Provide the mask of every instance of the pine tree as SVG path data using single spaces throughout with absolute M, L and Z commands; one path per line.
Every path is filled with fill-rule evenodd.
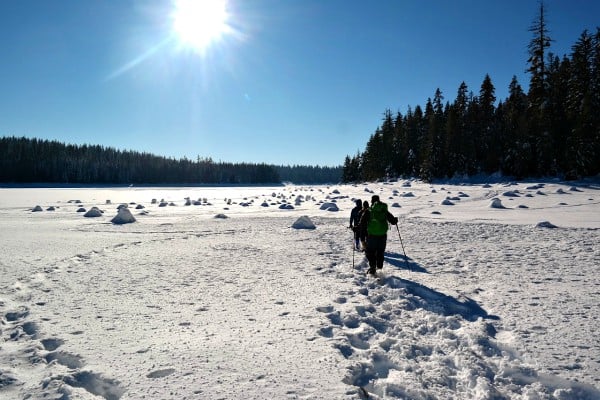
M 362 178 L 368 181 L 371 181 L 379 179 L 385 176 L 386 168 L 384 161 L 381 155 L 385 153 L 384 147 L 383 136 L 381 128 L 377 128 L 374 134 L 373 133 L 367 143 L 365 150 L 362 155 Z
M 547 148 L 550 140 L 549 130 L 548 105 L 549 101 L 548 94 L 548 72 L 546 64 L 546 55 L 552 41 L 549 35 L 546 20 L 544 3 L 540 3 L 539 15 L 528 30 L 534 35 L 528 46 L 529 56 L 528 62 L 530 67 L 526 71 L 530 73 L 530 84 L 528 96 L 529 102 L 530 137 L 528 141 L 532 148 L 531 156 L 533 157 L 530 164 L 527 169 L 526 174 L 540 173 L 543 169 L 543 166 L 538 165 L 538 160 L 547 158 L 538 152 Z
M 591 91 L 593 86 L 592 72 L 593 60 L 593 42 L 592 37 L 586 29 L 572 48 L 568 101 L 567 102 L 567 109 L 572 129 L 569 142 L 567 145 L 568 159 L 571 163 L 568 173 L 569 177 L 576 178 L 586 175 L 590 173 L 594 162 L 594 144 L 595 135 L 594 118 L 592 114 L 593 108 L 593 95 Z
M 419 170 L 422 159 L 421 151 L 424 138 L 425 128 L 424 118 L 422 109 L 418 104 L 413 112 L 409 107 L 406 118 L 407 146 L 407 174 L 410 176 L 419 176 Z
M 420 172 L 420 178 L 430 182 L 433 178 L 440 177 L 445 174 L 446 168 L 444 164 L 446 162 L 442 158 L 444 151 L 443 147 L 444 143 L 444 115 L 442 102 L 443 98 L 442 94 L 439 88 L 435 91 L 434 100 L 428 99 L 425 110 L 426 134 L 423 140 L 423 146 L 421 151 L 422 157 Z
M 558 56 L 549 55 L 548 85 L 549 101 L 548 111 L 550 122 L 550 137 L 549 146 L 544 153 L 547 158 L 542 164 L 545 164 L 547 169 L 544 171 L 553 175 L 557 175 L 567 170 L 565 151 L 570 128 L 566 110 L 568 95 L 568 83 L 570 79 L 570 60 L 565 56 L 561 61 Z
M 528 121 L 527 117 L 528 101 L 527 97 L 517 79 L 514 75 L 509 86 L 509 97 L 504 104 L 504 113 L 505 119 L 503 125 L 506 133 L 507 147 L 507 154 L 503 161 L 503 172 L 509 175 L 513 175 L 519 178 L 526 177 L 529 160 L 531 157 L 531 146 L 528 140 Z
M 393 170 L 392 166 L 393 154 L 394 128 L 394 123 L 391 112 L 388 108 L 384 113 L 383 122 L 381 128 L 381 140 L 382 142 L 381 147 L 382 151 L 380 154 L 380 162 L 383 168 L 385 176 L 389 176 Z
M 598 27 L 594 36 L 593 37 L 593 50 L 592 71 L 591 82 L 592 80 L 592 85 L 590 89 L 592 96 L 592 124 L 594 128 L 593 147 L 594 154 L 593 159 L 594 161 L 591 166 L 590 173 L 593 175 L 600 174 L 600 27 Z
M 470 154 L 469 148 L 468 127 L 468 119 L 469 101 L 468 88 L 464 80 L 459 87 L 456 98 L 452 106 L 447 132 L 449 144 L 449 154 L 451 169 L 453 174 L 467 175 L 469 171 L 469 163 L 467 159 L 467 154 Z
M 546 88 L 547 74 L 547 70 L 545 62 L 546 52 L 552 41 L 548 34 L 548 30 L 546 22 L 544 4 L 542 0 L 540 3 L 539 15 L 528 30 L 533 33 L 533 37 L 528 47 L 529 57 L 528 61 L 529 65 L 527 71 L 531 74 L 529 91 L 529 95 L 530 106 L 538 111 L 542 109 L 547 98 Z
M 394 131 L 392 143 L 392 172 L 397 176 L 401 176 L 406 174 L 407 165 L 406 161 L 408 156 L 408 149 L 406 145 L 406 132 L 404 118 L 399 111 L 396 115 L 394 122 Z
M 481 163 L 482 170 L 487 173 L 492 173 L 498 171 L 501 157 L 501 144 L 498 137 L 497 126 L 495 118 L 495 88 L 489 75 L 487 73 L 481 86 L 478 98 L 479 102 L 478 131 L 476 149 L 477 160 Z

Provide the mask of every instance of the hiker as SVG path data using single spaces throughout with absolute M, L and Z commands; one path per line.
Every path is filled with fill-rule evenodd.
M 387 204 L 381 202 L 378 195 L 373 195 L 371 201 L 371 206 L 368 212 L 364 213 L 358 225 L 364 228 L 366 225 L 367 235 L 367 244 L 365 254 L 369 263 L 369 267 L 368 274 L 375 275 L 377 269 L 383 269 L 384 255 L 386 247 L 388 224 L 396 225 L 398 222 L 398 218 L 393 216 L 387 209 Z
M 362 200 L 358 199 L 354 201 L 356 205 L 351 211 L 349 226 L 349 228 L 353 230 L 354 234 L 354 245 L 356 250 L 360 250 L 359 243 L 359 232 L 360 212 L 362 208 Z
M 361 248 L 364 252 L 367 246 L 366 242 L 367 238 L 367 224 L 360 225 L 360 221 L 358 225 L 360 244 L 361 242 Z M 368 214 L 369 212 L 369 202 L 365 200 L 363 203 L 363 207 L 359 213 L 359 221 L 363 216 L 364 214 Z

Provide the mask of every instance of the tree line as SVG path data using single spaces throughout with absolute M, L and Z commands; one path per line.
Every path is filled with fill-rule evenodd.
M 339 182 L 341 174 L 341 167 L 307 167 L 299 166 L 291 167 L 277 166 L 260 163 L 239 163 L 215 162 L 211 158 L 183 159 L 168 158 L 142 152 L 117 150 L 113 148 L 96 145 L 75 145 L 33 138 L 3 137 L 0 140 L 0 182 L 11 183 L 107 184 L 277 184 L 282 182 L 315 183 L 326 183 Z
M 432 99 L 428 99 L 424 108 L 418 105 L 404 114 L 385 111 L 382 123 L 370 137 L 363 152 L 345 158 L 342 174 L 342 182 L 366 181 L 404 176 L 416 177 L 427 180 L 497 173 L 518 178 L 541 176 L 558 176 L 569 180 L 600 174 L 600 27 L 593 35 L 585 29 L 571 49 L 571 54 L 559 57 L 548 51 L 552 41 L 549 35 L 542 2 L 539 13 L 529 30 L 533 35 L 528 47 L 529 90 L 526 94 L 514 75 L 510 84 L 508 98 L 496 104 L 495 88 L 489 75 L 485 76 L 477 96 L 470 91 L 465 83 L 461 82 L 455 100 L 444 104 L 442 92 L 437 89 Z

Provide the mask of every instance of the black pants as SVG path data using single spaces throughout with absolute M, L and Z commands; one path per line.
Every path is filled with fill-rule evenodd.
M 365 251 L 365 254 L 369 263 L 369 272 L 375 273 L 376 269 L 383 269 L 384 255 L 386 247 L 387 235 L 379 236 L 375 236 L 371 235 L 367 237 L 367 247 Z
M 357 226 L 356 228 L 355 226 L 354 231 L 354 239 L 355 241 L 354 246 L 358 248 L 360 237 L 360 231 Z

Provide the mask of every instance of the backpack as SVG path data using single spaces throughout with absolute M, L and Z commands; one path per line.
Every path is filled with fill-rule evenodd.
M 367 227 L 367 231 L 369 235 L 382 236 L 387 234 L 388 227 L 387 214 L 387 205 L 384 203 L 378 202 L 371 206 L 370 210 L 369 219 Z

